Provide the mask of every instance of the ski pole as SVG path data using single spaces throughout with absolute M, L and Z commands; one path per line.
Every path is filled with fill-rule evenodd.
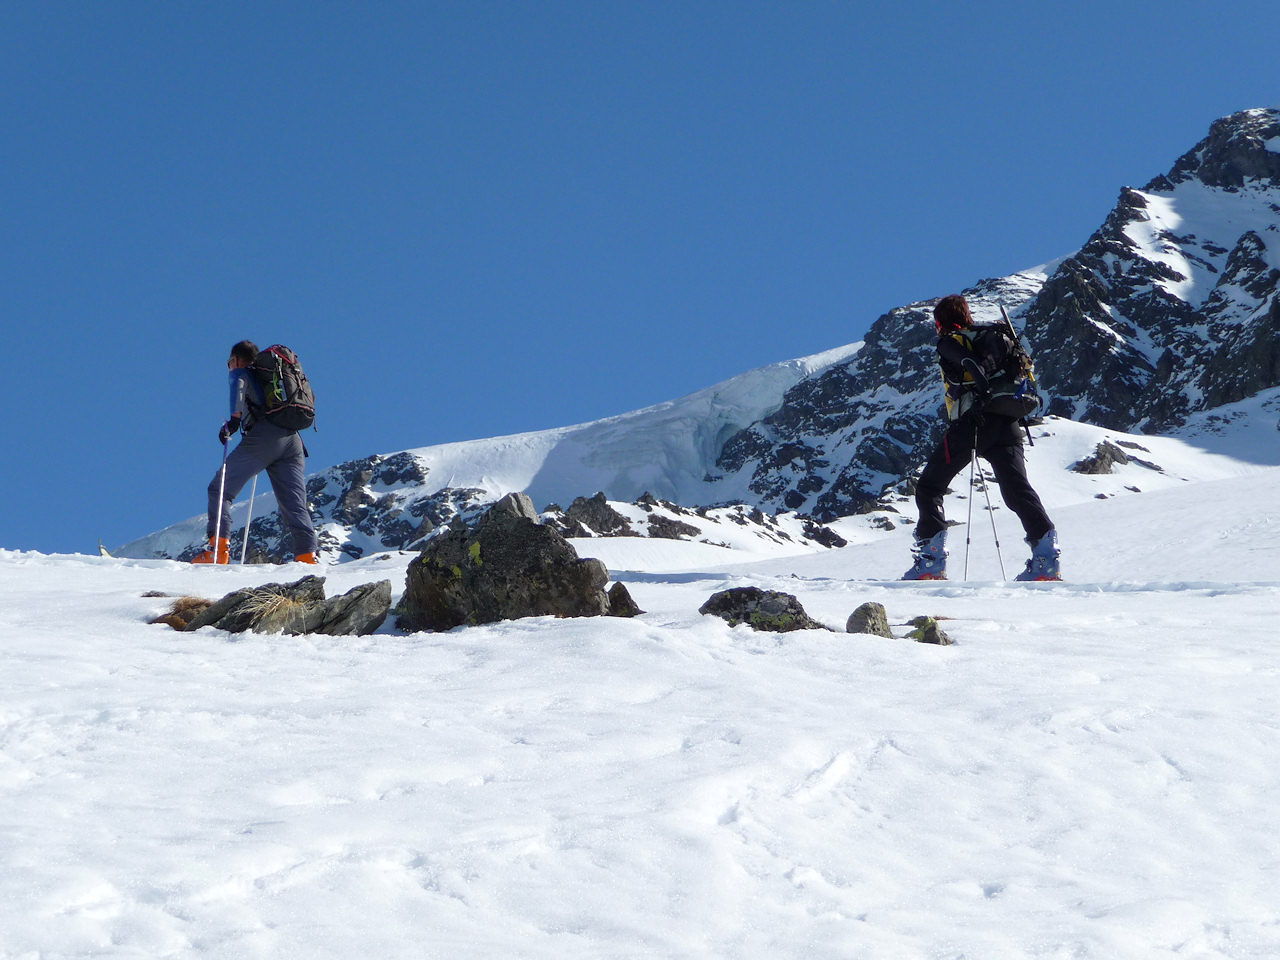
M 246 521 L 244 530 L 242 548 L 241 565 L 245 565 L 247 553 L 247 546 L 249 538 L 250 526 L 252 517 L 253 505 L 256 494 L 256 485 L 257 473 L 253 478 L 250 497 L 247 506 Z
M 965 558 L 963 580 L 967 582 L 967 577 L 971 540 L 972 518 L 972 510 L 974 495 L 974 471 L 977 459 L 976 450 L 976 436 L 975 444 L 971 451 L 971 465 L 969 481 L 968 515 L 966 526 Z
M 218 506 L 216 516 L 214 539 L 212 546 L 213 562 L 217 564 L 218 542 L 220 538 L 225 484 L 226 465 L 228 454 L 228 444 L 224 440 L 224 452 L 220 474 Z
M 997 556 L 1002 574 L 1002 579 L 1007 579 L 1004 566 L 997 532 L 987 484 L 984 471 L 979 464 L 977 468 L 986 500 L 987 508 L 991 523 Z

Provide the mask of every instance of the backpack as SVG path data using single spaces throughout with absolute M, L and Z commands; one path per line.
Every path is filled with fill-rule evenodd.
M 980 412 L 1021 419 L 1034 413 L 1041 401 L 1035 385 L 1034 365 L 1006 317 L 1004 323 L 953 331 L 948 334 L 973 354 L 986 373 L 990 394 L 981 405 Z M 963 386 L 974 383 L 974 377 L 966 371 L 959 382 L 948 384 L 962 388 L 956 397 L 949 388 L 947 392 L 947 407 L 949 420 L 958 420 L 976 404 L 977 397 Z
M 315 396 L 295 352 L 282 345 L 277 344 L 259 352 L 252 366 L 257 381 L 262 390 L 264 401 L 260 416 L 283 429 L 298 431 L 313 426 L 315 418 Z

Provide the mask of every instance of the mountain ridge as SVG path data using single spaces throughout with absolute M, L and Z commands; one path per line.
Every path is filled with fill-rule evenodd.
M 331 531 L 324 548 L 329 557 L 355 556 L 355 533 L 389 548 L 406 546 L 507 492 L 526 491 L 540 504 L 604 492 L 611 501 L 635 500 L 645 493 L 688 506 L 742 503 L 772 515 L 795 513 L 822 522 L 890 507 L 904 492 L 943 428 L 931 316 L 932 298 L 895 308 L 875 319 L 862 342 L 754 370 L 673 401 L 574 427 L 408 450 L 349 461 L 310 477 L 308 488 L 317 522 Z M 1035 356 L 1045 413 L 1124 432 L 1153 434 L 1174 432 L 1196 415 L 1243 401 L 1280 383 L 1280 109 L 1251 109 L 1218 119 L 1203 139 L 1140 190 L 1125 186 L 1102 224 L 1076 252 L 1039 267 L 980 281 L 964 290 L 978 322 L 994 322 L 1004 305 Z M 182 556 L 203 539 L 203 520 L 195 518 L 120 548 L 125 556 Z M 280 555 L 278 531 L 258 507 L 250 545 L 262 556 Z

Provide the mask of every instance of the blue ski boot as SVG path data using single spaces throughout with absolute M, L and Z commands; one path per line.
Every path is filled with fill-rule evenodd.
M 1051 529 L 1039 541 L 1027 541 L 1032 549 L 1032 556 L 1027 562 L 1024 571 L 1014 579 L 1018 581 L 1061 581 L 1058 541 L 1055 529 Z
M 946 531 L 942 530 L 927 540 L 916 539 L 913 551 L 914 565 L 900 578 L 904 580 L 946 580 L 946 560 L 947 552 L 945 548 Z

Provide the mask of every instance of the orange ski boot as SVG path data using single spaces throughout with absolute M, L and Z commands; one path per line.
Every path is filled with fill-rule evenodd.
M 229 564 L 230 560 L 229 553 L 229 538 L 217 538 L 216 543 L 211 540 L 210 548 L 192 559 L 191 562 L 195 564 Z

